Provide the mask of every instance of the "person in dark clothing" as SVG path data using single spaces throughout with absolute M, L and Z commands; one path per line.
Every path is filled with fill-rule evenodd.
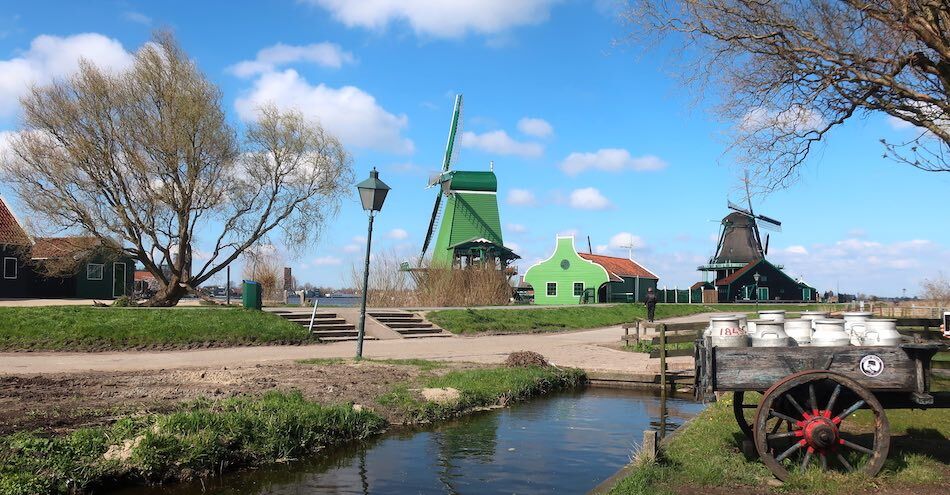
M 647 317 L 649 322 L 653 322 L 654 320 L 656 304 L 657 304 L 657 298 L 653 288 L 648 288 L 645 303 L 647 310 Z

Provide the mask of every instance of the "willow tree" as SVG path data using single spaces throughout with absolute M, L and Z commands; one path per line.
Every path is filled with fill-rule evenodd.
M 271 105 L 260 109 L 258 119 L 247 127 L 242 139 L 227 121 L 221 105 L 221 91 L 207 79 L 168 34 L 160 34 L 136 53 L 134 62 L 125 73 L 108 73 L 85 61 L 71 78 L 33 89 L 21 99 L 23 128 L 12 142 L 3 167 L 4 175 L 14 186 L 21 201 L 50 226 L 95 237 L 138 260 L 159 282 L 162 288 L 148 303 L 158 306 L 172 305 L 244 253 L 281 236 L 287 246 L 305 246 L 318 234 L 324 221 L 335 213 L 352 180 L 349 154 L 336 138 L 295 112 L 281 112 Z
M 623 15 L 632 24 L 634 40 L 668 42 L 680 48 L 681 71 L 687 83 L 714 93 L 720 115 L 734 123 L 733 145 L 739 156 L 776 187 L 786 183 L 814 149 L 833 129 L 854 117 L 879 112 L 918 130 L 914 137 L 900 142 L 883 141 L 885 155 L 926 171 L 950 171 L 950 4 L 945 0 L 633 0 Z

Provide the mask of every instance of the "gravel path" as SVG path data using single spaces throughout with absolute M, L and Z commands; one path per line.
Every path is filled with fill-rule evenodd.
M 557 365 L 582 368 L 588 371 L 628 373 L 654 373 L 658 371 L 658 360 L 650 360 L 646 354 L 626 352 L 609 346 L 617 347 L 623 331 L 620 325 L 599 329 L 551 334 L 529 334 L 494 336 L 381 340 L 364 342 L 364 356 L 371 358 L 409 358 L 486 363 L 501 363 L 511 351 L 526 350 L 538 352 Z M 279 363 L 297 359 L 351 357 L 355 352 L 355 341 L 303 346 L 267 346 L 178 351 L 140 351 L 89 353 L 0 353 L 0 374 L 26 375 L 94 371 L 154 370 L 217 366 L 232 366 Z M 669 359 L 670 369 L 688 369 L 693 365 L 691 356 Z M 701 321 L 709 317 L 708 313 L 664 320 L 668 322 Z

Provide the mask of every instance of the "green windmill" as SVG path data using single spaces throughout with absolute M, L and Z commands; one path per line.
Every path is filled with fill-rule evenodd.
M 462 94 L 457 94 L 455 100 L 453 114 L 441 172 L 429 180 L 429 188 L 439 186 L 420 257 L 420 266 L 432 242 L 436 224 L 440 226 L 432 248 L 431 267 L 458 268 L 470 266 L 493 266 L 501 270 L 507 270 L 511 262 L 520 256 L 504 246 L 497 197 L 497 178 L 493 171 L 468 171 L 450 170 L 457 150 L 457 141 L 460 134 L 460 120 L 462 105 Z

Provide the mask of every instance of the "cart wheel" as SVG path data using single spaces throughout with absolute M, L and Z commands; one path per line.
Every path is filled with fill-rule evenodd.
M 786 480 L 792 472 L 801 472 L 816 464 L 823 470 L 839 468 L 848 471 L 861 471 L 873 477 L 881 470 L 889 449 L 889 426 L 884 409 L 872 393 L 857 382 L 838 373 L 823 371 L 803 371 L 782 379 L 766 391 L 757 411 L 753 430 L 756 449 L 763 463 L 781 480 Z M 857 428 L 853 419 L 846 421 L 849 416 L 861 408 L 868 408 L 874 416 L 871 432 L 867 427 Z M 785 432 L 778 431 L 784 422 L 791 427 Z
M 733 392 L 733 410 L 735 418 L 741 430 L 749 440 L 753 440 L 753 430 L 752 425 L 755 420 L 755 412 L 759 402 L 762 397 L 761 393 L 752 391 L 748 392 L 740 391 Z

